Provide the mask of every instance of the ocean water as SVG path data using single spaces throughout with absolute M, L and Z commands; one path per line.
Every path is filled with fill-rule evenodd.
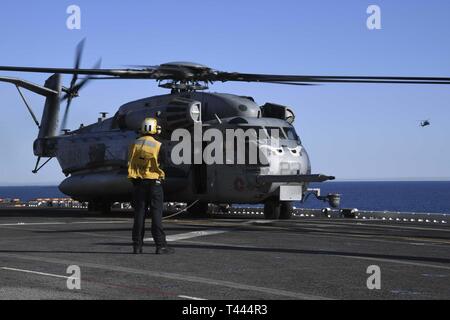
M 321 184 L 312 184 L 311 187 L 320 187 L 323 195 L 330 193 L 341 193 L 341 207 L 346 208 L 357 208 L 360 210 L 389 211 L 411 212 L 444 213 L 450 214 L 450 181 L 444 181 L 442 182 L 329 182 Z M 19 198 L 24 201 L 26 201 L 36 198 L 42 198 L 65 197 L 56 186 L 33 186 L 29 187 L 0 187 L 0 198 Z M 305 204 L 296 203 L 296 207 L 315 208 L 323 208 L 328 206 L 326 203 L 316 200 L 312 195 Z
M 320 187 L 323 196 L 329 193 L 337 193 L 341 194 L 341 208 L 358 208 L 359 210 L 388 211 L 410 212 L 433 213 L 445 213 L 450 214 L 450 181 L 437 181 L 427 182 L 423 181 L 417 182 L 411 181 L 393 182 L 361 182 L 331 182 L 320 184 L 312 184 L 311 187 Z M 326 203 L 316 200 L 312 195 L 306 203 L 300 206 L 312 208 L 323 208 Z
M 4 198 L 10 199 L 17 198 L 23 201 L 27 201 L 32 200 L 38 198 L 63 198 L 68 197 L 60 192 L 57 186 L 0 186 L 0 198 L 6 199 Z

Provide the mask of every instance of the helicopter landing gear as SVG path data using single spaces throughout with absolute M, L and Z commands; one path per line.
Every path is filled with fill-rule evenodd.
M 188 205 L 189 208 L 187 210 L 189 217 L 194 218 L 205 218 L 209 216 L 209 204 L 206 202 L 198 202 L 193 205 L 191 204 L 193 203 L 189 204 Z
M 89 201 L 88 204 L 88 212 L 98 212 L 102 214 L 106 215 L 111 213 L 111 203 L 103 201 Z
M 293 203 L 289 201 L 287 202 L 281 202 L 277 200 L 273 199 L 267 201 L 264 205 L 264 215 L 265 219 L 270 220 L 287 220 L 292 218 L 294 210 L 293 209 Z
M 280 218 L 280 212 L 281 206 L 279 201 L 275 200 L 272 199 L 265 202 L 264 207 L 264 218 L 268 220 L 276 220 Z
M 282 220 L 288 220 L 292 218 L 293 216 L 294 211 L 292 202 L 288 201 L 289 202 L 282 202 L 280 208 L 280 214 L 279 219 Z

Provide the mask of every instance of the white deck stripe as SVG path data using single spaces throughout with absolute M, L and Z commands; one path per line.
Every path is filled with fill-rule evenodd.
M 20 222 L 0 224 L 0 228 L 2 226 L 23 226 L 44 225 L 62 225 L 85 224 L 121 224 L 130 223 L 129 219 L 128 221 L 120 220 L 116 220 L 104 221 L 98 220 L 96 221 L 86 221 L 64 222 L 28 222 L 30 223 L 24 222 Z M 274 222 L 276 220 L 250 220 L 252 221 L 247 221 L 237 225 L 236 226 L 242 225 L 255 224 L 265 224 Z
M 62 225 L 83 224 L 116 224 L 129 223 L 129 221 L 81 221 L 77 222 L 52 222 L 32 223 L 26 223 L 20 222 L 16 223 L 0 224 L 0 228 L 2 226 L 19 226 L 46 225 Z
M 166 239 L 167 242 L 172 242 L 189 239 L 199 237 L 221 234 L 233 231 L 237 229 L 242 226 L 248 225 L 252 225 L 272 223 L 274 220 L 253 220 L 247 221 L 232 226 L 226 230 L 214 230 L 216 229 L 196 231 L 167 236 Z M 145 238 L 144 241 L 149 242 L 153 242 L 153 238 Z
M 51 277 L 68 279 L 70 277 L 66 276 L 59 275 L 53 274 L 40 272 L 22 269 L 13 268 L 5 267 L 0 267 L 0 269 L 11 271 L 13 271 L 27 273 L 45 276 L 49 276 Z M 193 300 L 197 300 L 199 301 L 203 300 L 207 300 L 207 299 L 196 297 L 184 295 L 179 295 L 176 297 L 180 298 Z
M 19 222 L 17 223 L 12 223 L 4 224 L 0 224 L 0 226 L 18 226 L 35 225 L 56 225 L 65 224 L 63 223 L 58 222 L 46 223 L 25 223 Z
M 45 276 L 49 276 L 59 278 L 63 278 L 67 279 L 69 278 L 68 276 L 64 276 L 53 274 L 39 272 L 35 271 L 20 269 L 4 267 L 1 267 L 0 269 L 12 271 L 16 271 L 19 272 L 35 274 Z
M 203 300 L 208 300 L 206 299 L 194 297 L 183 295 L 178 295 L 179 298 L 181 298 L 193 300 L 200 300 L 198 301 Z
M 222 234 L 231 231 L 229 230 L 208 230 L 204 231 L 195 231 L 191 232 L 172 235 L 167 236 L 166 239 L 167 242 L 173 242 L 188 239 L 205 236 L 212 235 Z M 153 238 L 147 238 L 143 241 L 152 242 Z

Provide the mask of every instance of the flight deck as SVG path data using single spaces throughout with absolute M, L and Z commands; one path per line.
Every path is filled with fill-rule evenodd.
M 450 299 L 450 226 L 446 223 L 429 223 L 309 216 L 298 216 L 290 220 L 263 220 L 259 214 L 236 215 L 232 218 L 217 216 L 211 219 L 188 219 L 181 215 L 164 221 L 169 243 L 177 252 L 172 255 L 155 255 L 148 222 L 143 255 L 132 255 L 131 239 L 132 215 L 129 211 L 114 211 L 108 216 L 98 215 L 75 209 L 10 208 L 0 210 L 0 299 L 183 299 L 187 300 L 220 299 Z M 68 266 L 80 267 L 81 289 L 68 290 Z M 380 289 L 368 289 L 369 266 L 378 266 L 381 272 Z

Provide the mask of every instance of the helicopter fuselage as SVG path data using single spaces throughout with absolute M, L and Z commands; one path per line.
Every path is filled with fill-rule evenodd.
M 51 139 L 46 143 L 54 148 L 54 154 L 67 177 L 60 185 L 60 190 L 75 199 L 82 201 L 100 201 L 104 202 L 127 201 L 131 199 L 132 185 L 127 178 L 127 166 L 128 148 L 138 136 L 138 130 L 143 119 L 147 117 L 157 117 L 163 128 L 163 134 L 158 138 L 164 146 L 163 165 L 167 178 L 164 184 L 165 201 L 190 202 L 198 200 L 212 203 L 262 203 L 267 199 L 273 197 L 280 198 L 280 186 L 292 186 L 288 191 L 295 200 L 301 200 L 309 182 L 284 180 L 279 176 L 302 176 L 311 174 L 310 160 L 307 153 L 291 123 L 286 118 L 293 119 L 294 115 L 288 108 L 271 104 L 265 111 L 254 102 L 252 98 L 226 94 L 195 92 L 185 92 L 147 98 L 123 105 L 113 118 L 102 118 L 96 123 Z M 226 130 L 264 130 L 270 136 L 270 129 L 279 129 L 279 147 L 274 148 L 265 140 L 257 140 L 258 148 L 272 148 L 271 152 L 266 153 L 265 163 L 247 164 L 230 162 L 208 164 L 200 163 L 174 164 L 172 160 L 172 150 L 179 142 L 172 139 L 172 132 L 180 127 L 191 132 L 195 122 L 205 132 L 212 128 L 225 133 Z M 279 118 L 265 116 L 270 108 L 273 116 L 283 113 Z M 279 177 L 274 179 L 260 179 L 262 177 Z M 208 144 L 203 141 L 203 148 Z

